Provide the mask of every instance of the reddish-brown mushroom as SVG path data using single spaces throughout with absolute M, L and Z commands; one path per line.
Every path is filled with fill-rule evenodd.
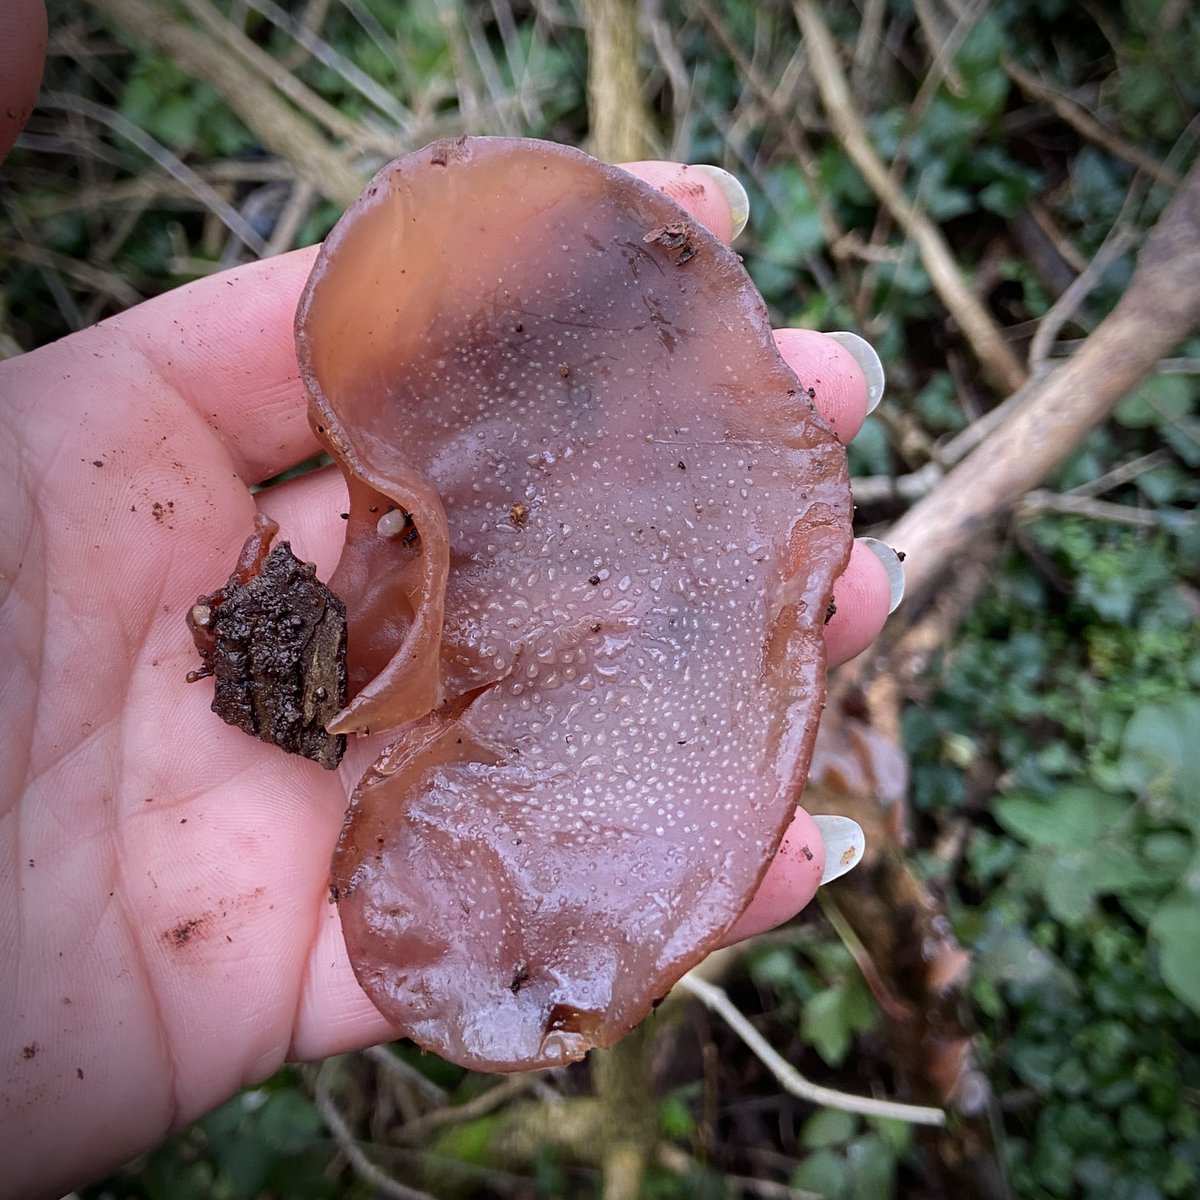
M 395 742 L 356 788 L 332 869 L 346 941 L 358 978 L 379 1009 L 421 1045 L 478 1070 L 508 1070 L 565 1063 L 628 1032 L 687 969 L 712 949 L 748 902 L 790 819 L 808 760 L 824 693 L 823 620 L 852 539 L 845 454 L 776 350 L 763 306 L 736 256 L 655 189 L 571 149 L 527 140 L 467 139 L 436 144 L 383 169 L 324 244 L 298 312 L 298 353 L 316 431 L 344 471 L 351 495 L 346 547 L 332 584 L 348 605 L 351 703 L 329 726 L 334 733 L 398 728 Z

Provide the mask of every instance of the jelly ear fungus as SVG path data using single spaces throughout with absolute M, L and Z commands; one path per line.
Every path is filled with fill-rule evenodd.
M 334 733 L 393 729 L 391 745 L 355 789 L 332 867 L 346 942 L 358 978 L 379 1009 L 422 1046 L 477 1070 L 509 1070 L 563 1064 L 630 1031 L 684 972 L 715 946 L 749 901 L 792 815 L 824 697 L 823 617 L 849 552 L 851 507 L 844 451 L 813 409 L 808 389 L 779 358 L 762 302 L 735 255 L 663 195 L 622 171 L 551 143 L 484 138 L 438 143 L 382 169 L 322 248 L 297 314 L 298 355 L 315 431 L 343 469 L 351 496 L 346 546 L 331 584 L 348 606 L 350 703 L 328 726 Z

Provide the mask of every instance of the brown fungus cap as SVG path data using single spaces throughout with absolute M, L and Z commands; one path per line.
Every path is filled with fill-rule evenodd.
M 351 703 L 329 727 L 335 732 L 403 727 L 355 791 L 332 867 L 346 943 L 360 981 L 379 1009 L 422 1046 L 476 1070 L 509 1070 L 563 1064 L 630 1031 L 681 975 L 712 949 L 749 901 L 789 821 L 807 765 L 824 693 L 823 624 L 834 581 L 849 555 L 851 504 L 844 452 L 776 351 L 763 304 L 735 255 L 656 190 L 575 150 L 536 141 L 482 138 L 439 143 L 385 167 L 337 225 L 319 256 L 298 313 L 298 351 L 316 430 L 344 470 L 351 493 L 346 548 L 332 583 L 349 610 Z

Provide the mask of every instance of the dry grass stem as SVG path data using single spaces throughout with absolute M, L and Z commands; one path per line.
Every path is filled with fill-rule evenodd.
M 187 10 L 211 33 L 304 113 L 323 126 L 333 135 L 346 141 L 359 150 L 370 150 L 390 155 L 396 151 L 396 138 L 378 134 L 373 130 L 347 117 L 305 85 L 290 69 L 256 44 L 207 0 L 181 0 Z
M 347 85 L 379 110 L 398 131 L 407 129 L 412 115 L 389 91 L 304 24 L 298 21 L 271 0 L 240 0 L 287 34 L 323 65 L 338 74 Z
M 88 0 L 91 5 L 123 26 L 133 36 L 144 40 L 173 59 L 177 65 L 209 83 L 268 149 L 293 163 L 297 175 L 311 182 L 323 196 L 347 206 L 360 192 L 363 179 L 342 153 L 329 144 L 306 118 L 289 106 L 272 87 L 209 35 L 168 14 L 150 0 Z
M 39 102 L 43 108 L 56 108 L 76 113 L 103 124 L 134 145 L 188 191 L 251 251 L 260 256 L 266 251 L 266 244 L 239 212 L 225 201 L 215 189 L 159 142 L 119 113 L 85 98 L 65 93 L 49 93 L 42 96 Z

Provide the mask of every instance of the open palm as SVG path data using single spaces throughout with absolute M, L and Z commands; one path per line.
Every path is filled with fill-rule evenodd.
M 366 747 L 354 747 L 337 773 L 252 740 L 210 715 L 211 683 L 184 679 L 197 662 L 183 618 L 197 596 L 224 581 L 259 504 L 279 521 L 296 552 L 328 576 L 339 552 L 344 489 L 335 472 L 314 473 L 255 497 L 247 487 L 315 453 L 292 348 L 291 316 L 315 251 L 307 250 L 207 279 L 21 359 L 0 364 L 0 475 L 5 491 L 0 537 L 0 720 L 7 735 L 3 759 L 0 1017 L 0 1152 L 14 1193 L 61 1190 L 125 1159 L 292 1058 L 316 1057 L 383 1039 L 390 1030 L 354 981 L 327 888 L 329 861 L 350 789 L 365 764 Z M 882 622 L 888 588 L 869 554 L 852 559 L 830 636 L 834 659 L 855 653 Z M 804 904 L 816 882 L 784 882 L 782 908 Z M 843 404 L 851 433 L 863 415 L 859 393 Z M 62 1130 L 74 1130 L 69 1152 L 62 1147 Z
M 246 486 L 315 452 L 290 346 L 290 314 L 312 254 L 305 252 L 254 268 L 252 289 L 234 275 L 212 280 L 19 360 L 0 370 L 7 511 L 2 536 L 4 671 L 0 700 L 8 744 L 4 762 L 5 964 L 20 963 L 0 985 L 18 1067 L 7 1073 L 5 1126 L 27 1151 L 41 1130 L 21 1127 L 19 1106 L 34 1086 L 61 1093 L 61 1118 L 80 1130 L 92 1127 L 98 1102 L 120 1114 L 129 1139 L 97 1137 L 96 1166 L 119 1160 L 280 1065 L 286 1055 L 315 1056 L 384 1036 L 387 1028 L 354 984 L 327 891 L 328 862 L 352 781 L 349 766 L 333 774 L 245 737 L 208 714 L 212 684 L 184 681 L 195 657 L 182 617 L 198 595 L 225 578 L 255 508 Z M 301 553 L 328 568 L 336 553 L 338 482 L 327 475 L 280 490 L 273 507 Z

